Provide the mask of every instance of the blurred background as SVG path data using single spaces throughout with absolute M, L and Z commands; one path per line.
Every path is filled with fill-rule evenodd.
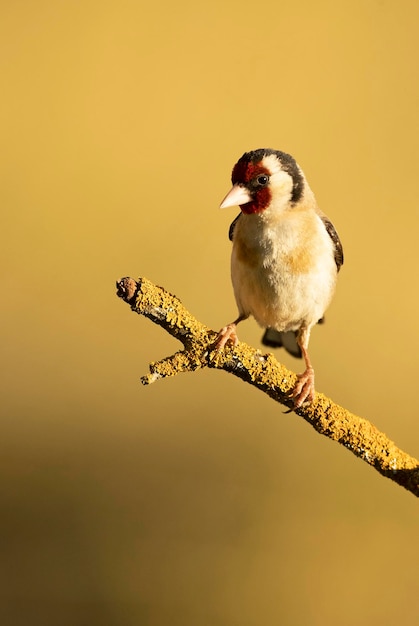
M 419 457 L 417 374 L 419 300 L 417 296 L 418 186 L 419 153 L 418 6 L 413 0 L 360 0 L 245 3 L 237 0 L 146 2 L 21 0 L 0 7 L 1 116 L 0 187 L 1 216 L 2 344 L 0 472 L 0 613 L 3 626 L 137 626 L 379 625 L 419 620 L 417 576 L 419 514 L 415 498 L 328 439 L 250 386 L 222 372 L 202 371 L 143 387 L 139 381 L 151 362 L 174 352 L 180 346 L 157 326 L 136 315 L 114 295 L 116 278 L 144 276 L 174 292 L 199 319 L 217 330 L 237 313 L 229 277 L 230 247 L 226 232 L 237 211 L 217 209 L 229 187 L 231 168 L 245 150 L 268 146 L 292 153 L 302 166 L 324 212 L 332 219 L 344 244 L 346 260 L 325 326 L 314 329 L 310 348 L 319 391 L 372 422 L 405 450 Z M 241 326 L 240 338 L 260 348 L 261 329 L 251 320 Z M 303 364 L 278 351 L 278 357 L 296 372 Z

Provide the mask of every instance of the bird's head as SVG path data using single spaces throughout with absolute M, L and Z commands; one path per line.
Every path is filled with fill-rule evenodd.
M 235 165 L 232 172 L 232 179 L 233 187 L 221 203 L 220 207 L 240 206 L 242 212 L 246 214 L 261 213 L 269 208 L 280 210 L 287 206 L 296 204 L 302 197 L 305 185 L 305 177 L 293 157 L 283 152 L 270 149 L 258 149 L 244 154 Z

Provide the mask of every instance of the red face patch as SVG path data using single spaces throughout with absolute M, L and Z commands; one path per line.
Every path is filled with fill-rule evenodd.
M 263 211 L 270 204 L 271 198 L 270 188 L 266 187 L 252 193 L 252 200 L 249 202 L 240 206 L 241 211 L 246 214 L 258 213 Z
M 260 162 L 255 163 L 244 159 L 240 159 L 233 168 L 232 175 L 232 183 L 243 185 L 250 193 L 252 200 L 249 202 L 240 206 L 243 213 L 247 214 L 258 213 L 264 210 L 269 204 L 271 200 L 271 194 L 269 186 L 262 186 L 258 184 L 257 180 L 259 176 L 263 174 L 269 177 L 270 173 L 266 167 L 262 166 Z
M 259 163 L 255 163 L 241 159 L 236 163 L 233 169 L 232 174 L 232 184 L 242 184 L 246 186 L 249 183 L 260 175 L 262 174 L 271 175 L 267 168 L 263 166 Z

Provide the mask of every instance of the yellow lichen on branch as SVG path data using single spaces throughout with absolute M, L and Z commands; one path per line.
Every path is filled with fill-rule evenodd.
M 279 403 L 293 409 L 293 401 L 291 394 L 297 376 L 279 363 L 272 354 L 264 354 L 242 342 L 235 347 L 227 347 L 222 351 L 214 350 L 214 343 L 217 333 L 198 321 L 182 304 L 178 298 L 144 278 L 136 280 L 126 277 L 117 282 L 117 295 L 130 305 L 132 311 L 145 316 L 163 328 L 182 343 L 184 348 L 173 355 L 150 365 L 150 374 L 141 378 L 142 384 L 149 384 L 159 379 L 170 377 L 182 372 L 191 372 L 204 367 L 219 369 L 229 372 L 258 388 Z M 367 420 L 351 413 L 322 394 L 317 392 L 312 403 L 294 411 L 314 427 L 316 431 L 343 445 L 354 454 L 372 466 L 381 473 L 419 497 L 419 461 L 398 448 L 388 437 Z

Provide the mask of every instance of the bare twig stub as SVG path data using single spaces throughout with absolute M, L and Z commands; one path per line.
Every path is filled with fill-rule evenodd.
M 292 409 L 293 401 L 290 395 L 296 380 L 296 375 L 279 363 L 272 354 L 265 354 L 241 342 L 234 348 L 229 346 L 221 352 L 213 349 L 213 344 L 217 334 L 196 319 L 182 304 L 178 298 L 144 278 L 136 280 L 126 277 L 117 282 L 117 295 L 130 305 L 133 311 L 146 317 L 163 328 L 183 344 L 183 349 L 164 359 L 150 364 L 150 373 L 140 380 L 146 385 L 181 372 L 189 372 L 205 367 L 224 370 L 255 386 L 278 402 Z M 381 473 L 419 497 L 419 461 L 402 451 L 370 422 L 351 413 L 333 402 L 321 393 L 316 393 L 314 402 L 295 411 L 321 434 L 340 443 L 357 456 L 372 466 Z

